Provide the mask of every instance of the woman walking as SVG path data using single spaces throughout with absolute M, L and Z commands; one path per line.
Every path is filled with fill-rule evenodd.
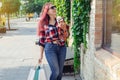
M 40 15 L 40 18 L 38 26 L 37 33 L 40 39 L 39 41 L 40 49 L 40 54 L 39 63 L 41 63 L 43 57 L 43 53 L 45 50 L 45 55 L 51 70 L 51 75 L 49 80 L 61 80 L 62 78 L 62 73 L 65 59 L 66 55 L 66 51 L 65 40 L 61 40 L 59 37 L 60 30 L 58 30 L 59 28 L 59 23 L 57 23 L 56 16 L 56 6 L 55 6 L 51 3 L 47 3 L 43 6 L 42 11 Z M 64 34 L 66 35 L 62 34 L 66 37 L 68 37 L 68 35 Z M 64 30 L 67 31 L 69 30 Z

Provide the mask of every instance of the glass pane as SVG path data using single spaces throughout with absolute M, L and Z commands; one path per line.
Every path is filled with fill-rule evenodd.
M 120 53 L 120 0 L 113 0 L 112 6 L 113 4 L 112 13 L 112 36 L 110 37 L 112 37 L 111 41 L 112 39 L 111 45 L 111 49 L 116 52 Z

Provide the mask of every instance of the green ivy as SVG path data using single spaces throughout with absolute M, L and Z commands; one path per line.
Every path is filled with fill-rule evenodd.
M 73 40 L 74 56 L 74 67 L 75 71 L 78 71 L 80 67 L 80 47 L 81 43 L 84 43 L 84 47 L 87 48 L 87 46 L 86 35 L 88 31 L 88 27 L 90 23 L 90 18 L 89 14 L 90 16 L 91 4 L 90 6 L 91 0 L 73 0 L 72 7 L 72 13 L 73 21 L 72 32 Z M 70 0 L 51 0 L 57 7 L 57 14 L 58 16 L 62 16 L 65 17 L 65 20 L 69 25 L 70 21 L 70 15 L 71 13 L 70 14 L 71 9 L 70 11 L 71 7 L 70 9 L 71 4 Z
M 55 2 L 54 3 L 57 7 L 57 15 L 60 16 L 64 17 L 66 22 L 67 22 L 68 25 L 70 22 L 70 0 L 55 0 L 51 2 Z
M 86 33 L 87 35 L 89 25 L 90 23 L 90 13 L 91 7 L 90 3 L 91 5 L 91 0 L 73 0 L 72 9 L 73 24 L 72 29 L 73 42 L 74 54 L 74 67 L 75 71 L 78 71 L 80 67 L 80 58 L 79 60 L 80 56 L 80 47 L 81 43 L 84 43 L 84 48 L 87 48 Z

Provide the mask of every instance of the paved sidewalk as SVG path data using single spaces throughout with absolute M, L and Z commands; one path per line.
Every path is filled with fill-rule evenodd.
M 16 28 L 19 30 L 13 31 L 7 31 L 7 33 L 5 34 L 0 34 L 0 36 L 3 36 L 1 37 L 0 38 L 0 80 L 27 80 L 27 78 L 30 68 L 31 68 L 37 64 L 37 61 L 39 57 L 39 47 L 34 44 L 36 43 L 34 43 L 37 37 L 36 36 L 36 31 L 37 23 L 33 22 L 25 22 L 25 19 L 16 19 L 11 21 L 12 25 L 11 23 L 11 28 Z M 72 76 L 64 76 L 62 80 L 74 80 L 74 77 Z M 46 64 L 48 63 L 46 61 L 44 57 L 43 63 Z

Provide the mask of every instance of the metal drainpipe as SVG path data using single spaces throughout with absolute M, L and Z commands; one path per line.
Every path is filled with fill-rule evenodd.
M 103 35 L 102 33 L 103 37 L 103 41 L 102 46 L 104 47 L 106 44 L 106 15 L 107 11 L 106 13 L 107 8 L 106 10 L 106 4 L 107 4 L 106 0 L 103 0 Z

